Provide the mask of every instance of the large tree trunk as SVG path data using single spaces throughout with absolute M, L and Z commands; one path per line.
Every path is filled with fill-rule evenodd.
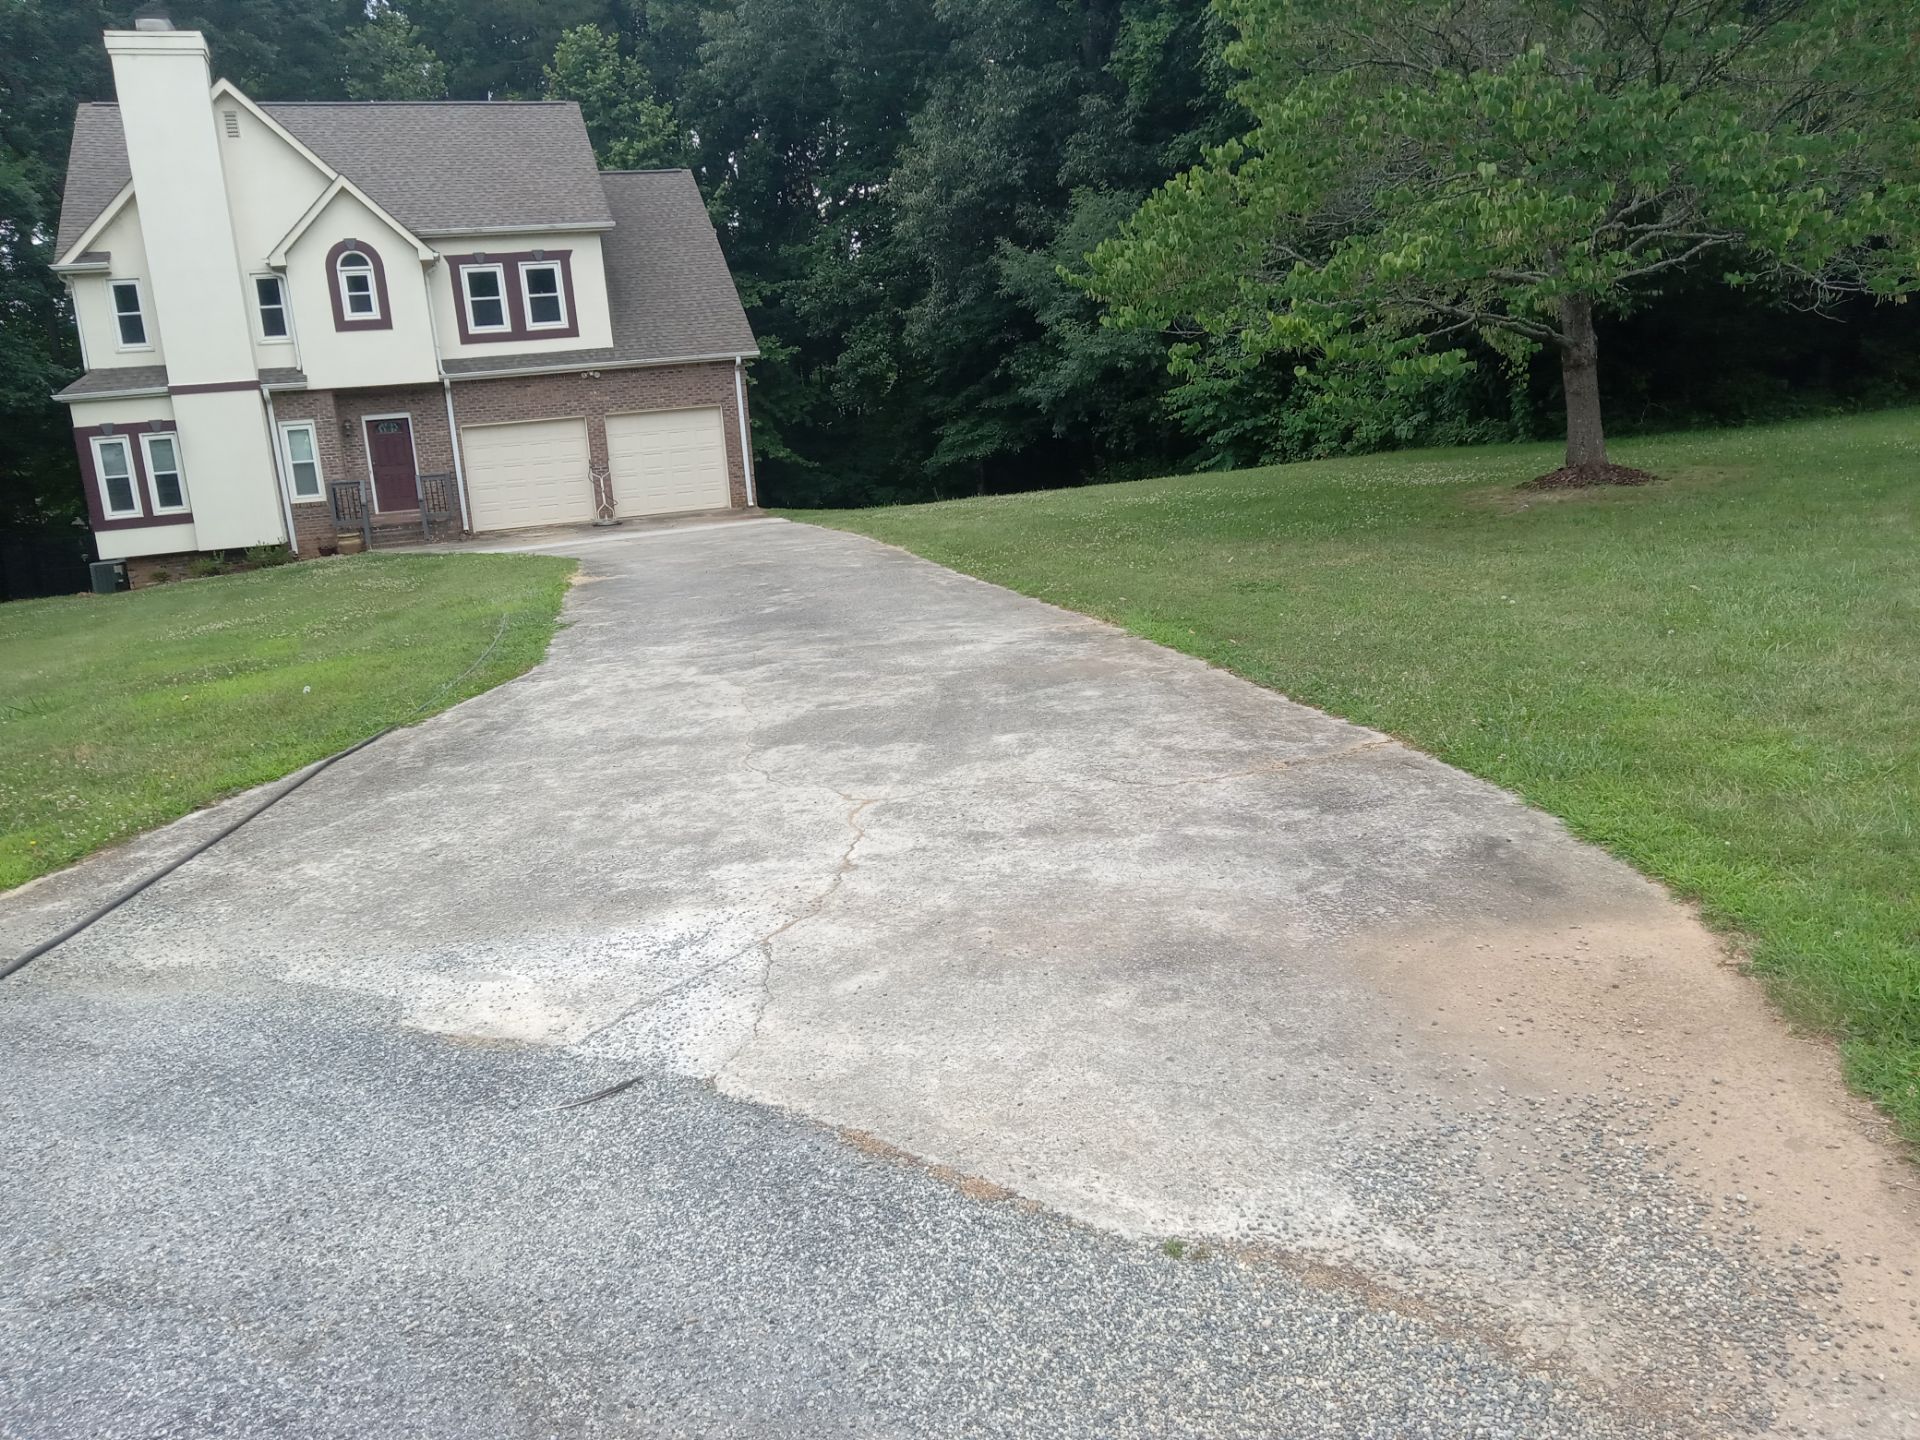
M 1566 467 L 1605 466 L 1607 458 L 1598 383 L 1598 350 L 1590 300 L 1568 296 L 1560 301 L 1561 328 L 1565 338 L 1561 352 L 1567 421 Z

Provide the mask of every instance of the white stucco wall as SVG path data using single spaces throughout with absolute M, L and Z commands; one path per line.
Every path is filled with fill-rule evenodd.
M 280 341 L 268 340 L 261 332 L 253 282 L 256 276 L 274 273 L 266 260 L 271 251 L 331 183 L 325 173 L 237 100 L 221 95 L 214 102 L 234 238 L 241 268 L 256 365 L 260 368 L 300 367 L 298 340 L 308 324 L 327 317 L 290 313 L 290 337 Z M 239 135 L 228 134 L 228 116 Z
M 181 457 L 200 549 L 220 549 L 286 542 L 287 536 L 272 448 L 269 441 L 262 394 L 256 389 L 172 396 L 172 405 L 180 439 Z
M 166 359 L 170 382 L 176 386 L 235 382 L 255 375 L 251 329 L 227 206 L 224 177 L 212 106 L 205 42 L 199 33 L 110 31 L 106 34 L 151 279 L 151 306 L 168 341 Z
M 159 319 L 155 311 L 152 282 L 140 226 L 137 201 L 130 200 L 88 248 L 111 252 L 110 275 L 78 275 L 71 278 L 76 322 L 89 368 L 113 368 L 160 365 L 166 362 Z M 133 279 L 140 283 L 148 341 L 147 348 L 121 348 L 109 285 L 115 279 Z
M 612 339 L 600 234 L 549 232 L 529 234 L 482 234 L 436 238 L 432 243 L 441 256 L 476 254 L 520 254 L 536 250 L 571 252 L 570 265 L 575 302 L 579 318 L 579 335 L 553 339 L 509 340 L 470 344 L 461 344 L 451 266 L 444 261 L 432 270 L 430 282 L 442 352 L 446 358 L 491 358 L 610 347 Z
M 209 548 L 198 541 L 197 528 L 193 523 L 134 527 L 96 531 L 95 539 L 99 557 L 104 560 L 123 559 L 152 555 L 175 554 Z
M 109 423 L 120 425 L 175 418 L 172 402 L 167 396 L 72 402 L 69 407 L 74 428 L 87 428 Z
M 423 266 L 413 246 L 360 201 L 344 191 L 336 195 L 288 253 L 286 275 L 299 326 L 301 366 L 312 390 L 438 382 Z M 377 251 L 384 268 L 392 324 L 390 329 L 336 331 L 326 255 L 338 241 L 351 238 Z

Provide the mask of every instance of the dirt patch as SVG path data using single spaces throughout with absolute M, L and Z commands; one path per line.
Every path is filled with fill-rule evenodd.
M 1519 489 L 1536 491 L 1592 488 L 1606 486 L 1635 486 L 1653 483 L 1659 478 L 1644 470 L 1612 463 L 1594 465 L 1565 466 L 1523 482 Z
M 1521 1126 L 1485 1118 L 1486 1156 L 1506 1209 L 1534 1196 L 1571 1214 L 1613 1214 L 1621 1232 L 1588 1231 L 1592 1251 L 1621 1256 L 1619 1293 L 1553 1250 L 1500 1265 L 1564 1316 L 1594 1309 L 1568 1336 L 1589 1368 L 1633 1384 L 1646 1378 L 1648 1359 L 1599 1342 L 1608 1332 L 1665 1342 L 1670 1369 L 1699 1366 L 1707 1399 L 1724 1383 L 1784 1378 L 1783 1360 L 1798 1374 L 1774 1396 L 1779 1424 L 1820 1420 L 1820 1396 L 1841 1394 L 1902 1410 L 1920 1405 L 1920 1283 L 1913 1257 L 1920 1252 L 1920 1197 L 1882 1119 L 1843 1088 L 1830 1044 L 1784 1026 L 1724 943 L 1676 906 L 1664 918 L 1642 914 L 1462 930 L 1412 927 L 1373 936 L 1353 957 L 1381 993 L 1385 1031 L 1450 1055 L 1526 1117 Z M 1635 1290 L 1660 1278 L 1654 1261 L 1627 1242 L 1629 1229 L 1665 1236 L 1662 1247 L 1721 1257 L 1738 1284 L 1757 1287 L 1751 1298 L 1700 1292 L 1640 1307 Z M 1579 1150 L 1581 1128 L 1552 1119 L 1574 1099 L 1603 1105 L 1602 1149 Z M 1714 1349 L 1768 1360 L 1758 1375 L 1738 1360 L 1715 1382 Z M 1755 1327 L 1746 1338 L 1712 1332 L 1731 1321 Z M 1639 1171 L 1606 1159 L 1612 1153 L 1644 1155 Z M 1535 1349 L 1543 1336 L 1536 1324 L 1521 1335 Z M 1760 1323 L 1771 1309 L 1779 1313 L 1771 1332 Z M 1475 1236 L 1498 1227 L 1484 1216 Z

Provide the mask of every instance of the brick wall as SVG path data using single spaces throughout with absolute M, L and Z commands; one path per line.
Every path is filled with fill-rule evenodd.
M 605 420 L 608 414 L 717 405 L 722 411 L 731 501 L 738 508 L 747 504 L 745 468 L 741 452 L 733 367 L 729 362 L 460 381 L 453 385 L 457 421 L 465 425 L 562 418 L 586 418 L 591 463 L 605 513 L 612 513 Z M 324 483 L 355 478 L 372 489 L 363 419 L 373 415 L 409 414 L 421 474 L 455 472 L 443 391 L 435 385 L 385 389 L 278 392 L 274 398 L 278 421 L 313 420 Z M 335 552 L 339 544 L 330 504 L 323 501 L 292 505 L 298 553 L 304 557 Z
M 745 466 L 741 452 L 733 364 L 723 363 L 650 367 L 511 378 L 457 381 L 452 386 L 459 425 L 580 417 L 587 419 L 590 460 L 604 513 L 612 513 L 612 497 L 605 489 L 609 467 L 604 417 L 625 412 L 716 406 L 722 409 L 731 502 L 736 508 L 747 505 Z
M 296 552 L 305 559 L 338 551 L 338 539 L 326 488 L 335 481 L 349 477 L 344 465 L 332 391 L 298 391 L 275 394 L 274 402 L 278 422 L 313 420 L 322 479 L 322 497 L 318 502 L 296 501 L 292 506 Z

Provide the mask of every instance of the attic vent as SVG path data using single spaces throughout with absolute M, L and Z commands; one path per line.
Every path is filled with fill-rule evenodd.
M 239 138 L 240 134 L 239 120 L 237 111 L 229 109 L 223 112 L 224 126 L 226 135 L 230 138 Z

